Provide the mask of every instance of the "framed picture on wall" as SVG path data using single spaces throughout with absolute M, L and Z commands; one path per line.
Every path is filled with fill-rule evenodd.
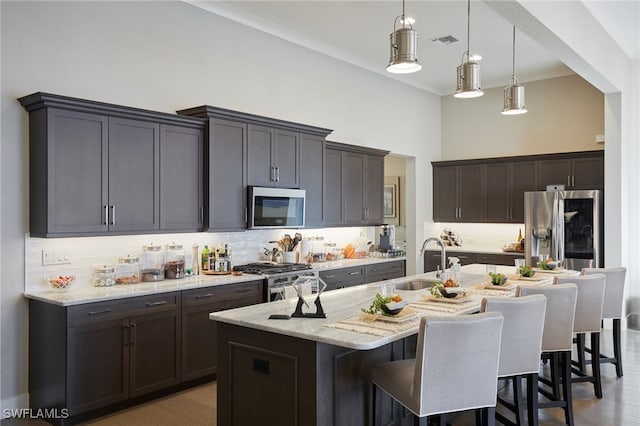
M 393 184 L 384 184 L 383 201 L 383 209 L 385 218 L 396 218 L 398 214 L 397 203 L 397 185 Z

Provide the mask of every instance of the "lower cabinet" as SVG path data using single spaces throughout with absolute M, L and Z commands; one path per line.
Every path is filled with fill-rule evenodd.
M 484 264 L 491 264 L 509 266 L 514 265 L 514 259 L 519 258 L 524 258 L 524 256 L 508 254 L 492 253 L 464 252 L 454 251 L 450 251 L 446 253 L 447 261 L 446 266 L 449 267 L 448 260 L 451 257 L 457 257 L 460 261 L 461 266 L 475 263 Z M 441 267 L 441 252 L 431 250 L 424 253 L 424 272 L 434 271 Z
M 234 308 L 261 303 L 263 298 L 262 279 L 250 282 L 182 291 L 182 382 L 215 374 L 217 366 L 217 328 L 215 322 L 209 319 L 209 313 Z
M 406 264 L 405 260 L 392 261 L 352 267 L 333 269 L 326 271 L 321 271 L 319 274 L 320 278 L 327 284 L 327 290 L 333 290 L 368 283 L 392 279 L 402 277 L 406 275 Z
M 100 302 L 81 304 L 66 307 L 31 299 L 29 307 L 29 382 L 30 404 L 32 409 L 67 408 L 71 423 L 75 423 L 74 416 L 91 415 L 90 411 L 125 402 L 133 398 L 217 373 L 216 324 L 208 318 L 210 312 L 261 303 L 263 298 L 262 279 L 247 282 Z
M 327 271 L 320 271 L 319 274 L 320 278 L 328 285 L 325 291 L 365 284 L 365 266 L 358 266 L 356 267 L 352 267 L 336 269 L 332 269 Z

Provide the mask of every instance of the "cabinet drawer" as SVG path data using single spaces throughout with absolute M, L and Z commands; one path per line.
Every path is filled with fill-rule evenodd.
M 364 284 L 365 280 L 365 275 L 364 266 L 357 267 L 328 270 L 330 271 L 321 271 L 319 274 L 320 278 L 326 283 L 329 289 L 334 289 Z
M 97 321 L 103 321 L 150 313 L 160 312 L 177 309 L 180 305 L 180 293 L 176 292 L 137 297 L 112 301 L 99 302 L 80 305 L 70 307 L 68 311 L 69 319 L 69 326 L 91 323 Z
M 405 261 L 395 261 L 393 262 L 379 263 L 365 266 L 365 279 L 367 283 L 402 277 L 405 276 Z
M 220 310 L 260 303 L 262 302 L 262 280 L 254 280 L 254 281 L 214 286 L 206 287 L 198 289 L 183 291 L 183 306 L 186 307 L 206 305 L 210 305 Z
M 516 259 L 522 259 L 523 257 L 509 255 L 497 254 L 477 254 L 477 263 L 488 264 L 501 265 L 508 266 L 512 266 L 515 264 L 514 261 Z

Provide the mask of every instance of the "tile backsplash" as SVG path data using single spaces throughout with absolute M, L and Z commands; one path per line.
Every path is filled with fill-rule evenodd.
M 444 223 L 430 222 L 425 224 L 425 237 L 440 236 L 444 228 L 449 228 L 455 231 L 462 240 L 462 248 L 467 248 L 471 250 L 500 250 L 504 245 L 517 242 L 518 231 L 522 230 L 523 237 L 525 233 L 525 229 L 523 224 L 503 224 L 471 223 Z
M 186 252 L 190 250 L 195 243 L 201 251 L 205 244 L 212 248 L 226 243 L 232 251 L 234 264 L 242 264 L 262 260 L 263 247 L 270 248 L 276 246 L 269 242 L 283 237 L 286 232 L 292 236 L 299 231 L 304 238 L 319 236 L 323 236 L 325 242 L 335 242 L 339 248 L 356 239 L 362 232 L 374 242 L 375 227 L 350 227 L 348 228 L 333 228 L 297 230 L 293 229 L 265 230 L 253 230 L 241 232 L 211 233 L 202 232 L 198 233 L 160 234 L 66 238 L 32 238 L 25 235 L 25 292 L 35 292 L 48 290 L 47 277 L 61 275 L 76 275 L 76 279 L 70 291 L 91 285 L 91 276 L 94 265 L 105 264 L 115 264 L 120 257 L 139 256 L 144 245 L 151 244 L 165 245 L 173 243 L 182 244 Z M 62 265 L 43 266 L 43 250 L 65 252 L 68 256 L 70 263 Z

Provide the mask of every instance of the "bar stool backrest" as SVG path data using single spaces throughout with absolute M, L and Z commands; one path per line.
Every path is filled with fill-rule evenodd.
M 614 268 L 586 268 L 582 269 L 582 274 L 587 275 L 591 274 L 602 273 L 606 275 L 605 291 L 602 318 L 607 319 L 613 318 L 618 319 L 623 317 L 623 307 L 624 291 L 626 276 L 626 267 L 616 267 Z
M 558 276 L 554 279 L 555 284 L 573 283 L 578 286 L 578 290 L 574 323 L 574 333 L 583 333 L 600 332 L 606 276 L 603 274 L 592 274 L 574 277 Z

